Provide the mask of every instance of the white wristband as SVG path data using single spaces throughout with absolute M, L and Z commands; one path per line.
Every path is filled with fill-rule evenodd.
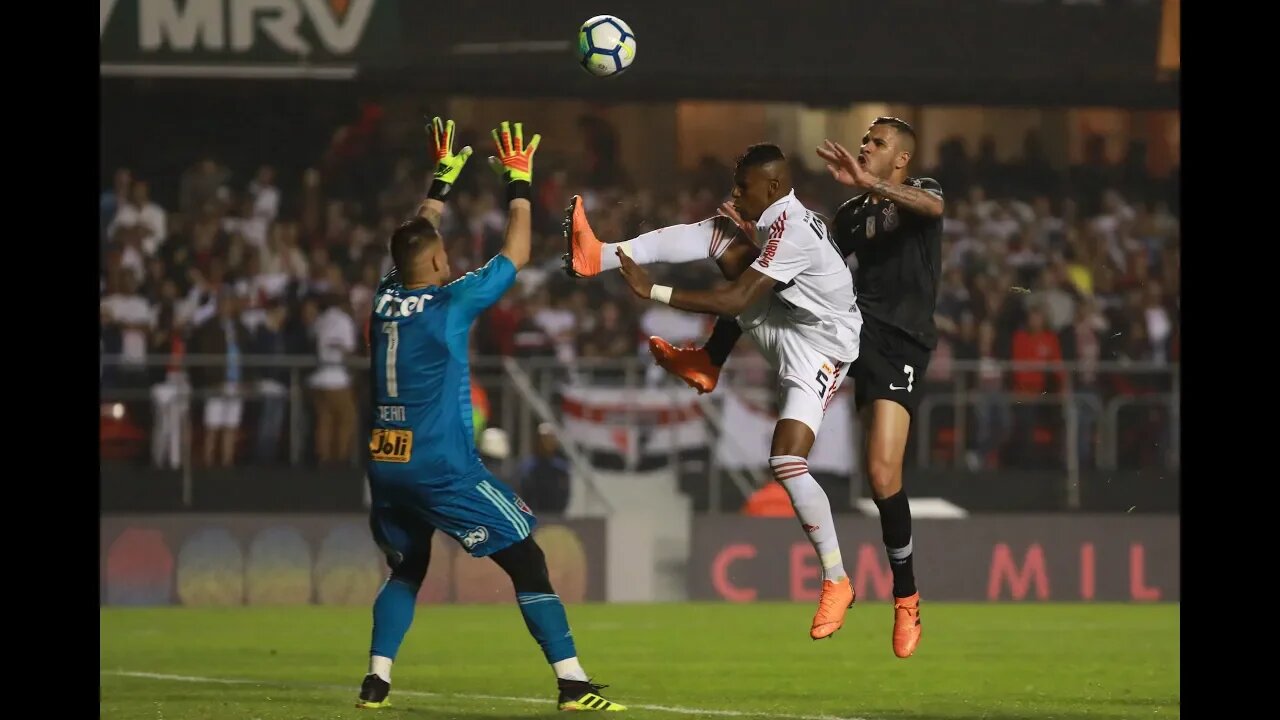
M 649 295 L 650 299 L 669 305 L 673 291 L 673 287 L 658 285 L 651 285 L 651 290 Z

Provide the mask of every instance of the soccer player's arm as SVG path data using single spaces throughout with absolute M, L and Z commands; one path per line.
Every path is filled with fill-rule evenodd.
M 879 180 L 869 189 L 874 193 L 895 202 L 899 208 L 930 218 L 942 218 L 945 207 L 942 189 L 939 183 L 931 178 L 920 178 L 905 184 L 893 183 L 886 180 Z
M 514 284 L 518 270 L 528 263 L 531 252 L 531 201 L 526 198 L 514 198 L 509 201 L 508 218 L 502 251 L 478 270 L 470 272 L 449 285 L 452 297 L 456 307 L 462 310 L 467 320 L 473 319 L 500 299 L 505 292 Z
M 509 201 L 508 218 L 504 238 L 504 244 L 501 254 L 518 270 L 526 265 L 529 261 L 531 253 L 531 203 L 529 199 L 521 198 L 514 198 Z
M 448 286 L 453 307 L 469 322 L 498 300 L 514 283 L 517 271 L 529 262 L 531 251 L 531 192 L 532 158 L 540 141 L 540 135 L 535 135 L 526 149 L 523 142 L 522 123 L 511 124 L 503 121 L 500 129 L 492 132 L 499 156 L 489 158 L 490 165 L 506 182 L 508 217 L 502 251 L 479 270 L 468 273 Z
M 472 147 L 464 146 L 459 153 L 454 153 L 453 148 L 455 133 L 455 125 L 453 120 L 443 121 L 438 117 L 434 117 L 428 125 L 428 131 L 433 138 L 436 163 L 432 183 L 425 198 L 418 208 L 417 215 L 427 220 L 434 227 L 439 229 L 445 203 L 463 167 L 472 153 Z
M 533 157 L 540 142 L 540 134 L 535 134 L 526 147 L 524 143 L 522 123 L 511 123 L 504 121 L 492 134 L 498 154 L 489 158 L 490 167 L 502 177 L 506 185 L 506 195 L 508 203 L 508 219 L 501 254 L 518 270 L 529 262 L 531 251 L 531 190 Z
M 503 250 L 480 269 L 468 273 L 449 285 L 453 307 L 462 313 L 465 320 L 469 322 L 497 302 L 514 283 L 518 270 L 528 262 L 531 252 L 531 202 L 525 198 L 515 198 L 509 201 L 508 217 Z
M 754 262 L 733 282 L 708 291 L 670 289 L 669 304 L 677 309 L 730 317 L 737 316 L 772 291 L 775 285 L 789 283 L 811 264 L 809 254 L 797 237 L 784 235 L 769 240 Z M 650 297 L 662 301 L 666 291 L 661 285 L 650 290 Z

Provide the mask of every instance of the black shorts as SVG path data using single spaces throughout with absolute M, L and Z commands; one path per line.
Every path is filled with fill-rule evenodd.
M 913 416 L 923 390 L 924 378 L 931 355 L 931 350 L 913 339 L 901 330 L 869 316 L 863 315 L 859 354 L 850 371 L 850 377 L 854 380 L 855 405 L 860 410 L 878 399 L 890 400 L 901 405 Z

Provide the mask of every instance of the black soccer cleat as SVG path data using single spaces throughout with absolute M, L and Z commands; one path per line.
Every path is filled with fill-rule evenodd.
M 615 712 L 626 711 L 625 706 L 602 697 L 596 692 L 608 686 L 585 681 L 558 679 L 559 696 L 558 707 L 560 711 L 594 711 Z
M 383 680 L 375 674 L 369 674 L 364 677 L 356 708 L 373 709 L 389 707 L 390 703 L 388 699 L 390 688 L 389 682 Z

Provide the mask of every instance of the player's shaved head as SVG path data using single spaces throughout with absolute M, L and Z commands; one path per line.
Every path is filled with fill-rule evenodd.
M 406 286 L 430 284 L 442 278 L 434 277 L 442 271 L 440 258 L 433 257 L 444 252 L 441 239 L 434 225 L 423 217 L 415 217 L 401 224 L 393 233 L 390 240 L 390 251 L 393 262 Z M 447 270 L 447 260 L 443 265 Z
M 915 131 L 906 121 L 895 117 L 879 117 L 872 122 L 862 140 L 859 160 L 872 175 L 895 182 L 902 182 L 907 176 L 907 169 L 914 154 L 916 139 Z
M 791 192 L 792 184 L 788 160 L 779 146 L 769 143 L 751 145 L 735 161 L 733 198 L 735 206 L 744 219 L 751 220 L 758 219 L 765 209 L 775 201 Z
M 873 121 L 872 127 L 881 126 L 892 128 L 895 132 L 897 148 L 902 151 L 914 154 L 916 143 L 916 133 L 910 124 L 898 117 L 880 117 Z

